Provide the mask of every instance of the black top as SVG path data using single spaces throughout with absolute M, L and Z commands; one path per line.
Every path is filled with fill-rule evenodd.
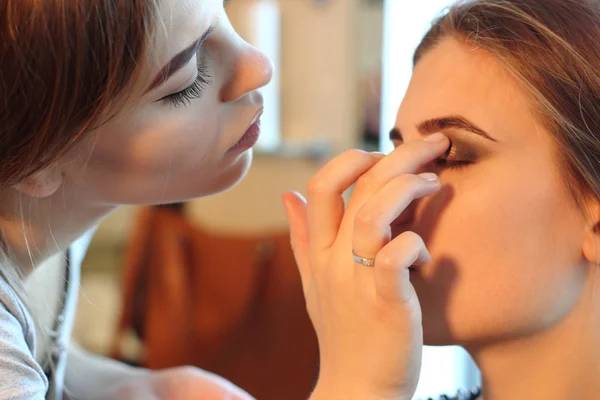
M 445 395 L 441 395 L 438 400 L 477 400 L 481 395 L 481 389 L 479 388 L 473 388 L 475 389 L 467 390 L 459 390 L 459 391 L 456 395 L 452 397 Z M 430 398 L 426 400 L 433 400 L 435 399 Z

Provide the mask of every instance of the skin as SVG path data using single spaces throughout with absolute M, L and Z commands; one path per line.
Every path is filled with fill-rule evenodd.
M 425 56 L 418 65 L 396 122 L 406 143 L 392 157 L 393 163 L 372 165 L 354 156 L 342 160 L 343 167 L 323 173 L 309 191 L 308 215 L 318 251 L 303 251 L 303 279 L 309 298 L 309 308 L 321 342 L 326 344 L 320 393 L 339 393 L 340 383 L 355 379 L 357 393 L 365 393 L 365 398 L 393 398 L 399 383 L 413 385 L 422 308 L 425 344 L 461 344 L 471 352 L 483 372 L 486 400 L 525 398 L 591 398 L 597 386 L 600 327 L 595 273 L 596 241 L 587 221 L 561 184 L 562 176 L 554 158 L 556 149 L 524 93 L 492 57 L 449 39 Z M 264 56 L 241 41 L 227 21 L 219 0 L 171 1 L 161 2 L 165 36 L 156 35 L 156 51 L 144 65 L 140 80 L 131 90 L 132 98 L 112 120 L 91 133 L 65 158 L 16 187 L 1 192 L 0 222 L 18 264 L 27 270 L 40 261 L 65 247 L 120 204 L 149 204 L 179 201 L 224 191 L 242 178 L 250 162 L 250 152 L 233 153 L 226 151 L 240 138 L 262 105 L 254 90 L 269 82 L 272 68 Z M 415 127 L 424 119 L 461 114 L 497 140 L 493 142 L 456 129 L 443 131 L 453 143 L 475 153 L 474 164 L 458 169 L 440 169 L 429 161 L 444 151 L 440 146 L 416 157 L 417 147 L 400 150 L 425 135 Z M 194 80 L 194 61 L 154 92 L 144 91 L 167 60 L 202 35 L 211 24 L 215 28 L 201 50 L 213 83 L 184 109 L 156 101 L 187 86 Z M 337 362 L 361 345 L 369 367 L 391 363 L 383 375 L 371 368 L 355 372 L 352 363 Z M 399 175 L 413 175 L 425 171 L 438 172 L 442 185 L 431 197 L 420 199 L 431 186 L 422 179 L 393 180 Z M 339 200 L 342 190 L 366 174 L 343 223 Z M 362 256 L 378 259 L 374 274 L 356 267 L 348 257 L 353 248 Z M 354 300 L 364 324 L 351 323 L 358 314 L 338 312 Z M 392 167 L 406 159 L 423 161 L 420 169 Z M 389 236 L 380 228 L 391 223 L 390 206 L 400 214 Z M 410 286 L 406 269 L 414 263 L 426 264 L 410 275 Z M 337 191 L 323 193 L 322 182 L 330 183 Z M 375 328 L 377 333 L 370 347 L 364 345 Z M 418 199 L 404 211 L 405 200 Z M 599 215 L 597 204 L 590 204 L 595 216 Z M 349 260 L 353 274 L 342 268 Z M 333 288 L 340 297 L 327 295 Z M 345 331 L 344 340 L 333 340 Z M 398 285 L 386 285 L 397 278 Z
M 243 135 L 262 110 L 262 97 L 256 90 L 270 82 L 273 68 L 266 56 L 242 40 L 233 29 L 225 13 L 222 0 L 167 0 L 160 2 L 161 11 L 157 31 L 147 58 L 142 65 L 139 77 L 128 90 L 128 101 L 109 122 L 87 133 L 83 141 L 61 160 L 17 186 L 1 192 L 0 225 L 5 231 L 17 261 L 26 271 L 36 264 L 67 246 L 120 204 L 153 204 L 178 202 L 221 192 L 233 186 L 246 174 L 252 159 L 251 151 L 228 151 Z M 198 40 L 210 27 L 212 30 L 198 51 L 185 66 L 157 88 L 147 91 L 160 70 L 178 53 Z M 201 98 L 174 103 L 164 98 L 190 86 L 196 79 L 200 62 L 204 65 L 210 84 L 203 85 Z
M 398 112 L 396 127 L 401 131 L 405 144 L 427 135 L 416 128 L 423 120 L 458 114 L 485 131 L 493 141 L 459 128 L 441 129 L 454 143 L 448 161 L 471 161 L 460 168 L 446 168 L 433 163 L 422 169 L 438 173 L 443 183 L 440 193 L 414 203 L 410 214 L 393 225 L 394 235 L 408 229 L 418 233 L 424 240 L 433 259 L 410 278 L 423 309 L 424 344 L 440 345 L 455 344 L 465 346 L 482 369 L 486 399 L 539 398 L 544 393 L 550 398 L 591 398 L 600 371 L 596 362 L 600 348 L 600 335 L 596 246 L 598 239 L 591 228 L 600 214 L 597 201 L 589 201 L 592 219 L 586 218 L 563 183 L 565 178 L 556 160 L 558 149 L 537 115 L 527 94 L 494 57 L 448 37 L 423 57 L 416 67 L 407 93 Z
M 82 141 L 60 160 L 16 186 L 0 191 L 0 225 L 15 263 L 27 275 L 36 270 L 53 280 L 62 280 L 63 260 L 50 257 L 63 251 L 75 240 L 98 223 L 120 204 L 153 204 L 179 202 L 224 191 L 233 186 L 244 177 L 251 163 L 251 149 L 231 149 L 261 113 L 262 97 L 257 90 L 270 82 L 273 68 L 266 56 L 243 41 L 233 29 L 225 13 L 222 0 L 161 0 L 159 22 L 146 59 L 142 60 L 138 78 L 126 89 L 127 101 L 110 120 L 86 134 Z M 188 398 L 200 395 L 207 400 L 227 398 L 246 399 L 250 397 L 228 382 L 196 369 L 175 369 L 156 373 L 128 367 L 107 359 L 90 355 L 71 345 L 66 380 L 73 395 L 82 399 L 94 392 L 98 399 L 140 397 L 158 399 Z M 209 28 L 213 28 L 200 48 L 181 69 L 155 89 L 147 90 L 158 74 L 176 54 L 199 40 Z M 167 97 L 188 87 L 196 80 L 199 62 L 203 65 L 210 83 L 202 86 L 202 96 L 187 101 L 170 102 Z M 39 279 L 27 290 L 45 294 L 47 304 L 58 304 L 59 293 L 49 293 L 44 279 Z M 43 315 L 42 320 L 54 321 L 54 315 Z M 39 354 L 47 354 L 42 340 Z
M 321 352 L 321 378 L 315 393 L 320 398 L 381 399 L 411 399 L 419 377 L 421 345 L 461 345 L 468 350 L 482 371 L 485 400 L 565 398 L 596 399 L 599 388 L 600 328 L 597 267 L 599 238 L 593 228 L 600 219 L 598 200 L 580 198 L 589 212 L 584 214 L 564 184 L 564 176 L 557 161 L 558 148 L 534 111 L 533 102 L 493 56 L 447 37 L 420 60 L 398 114 L 396 148 L 389 156 L 351 152 L 334 159 L 309 183 L 307 200 L 294 193 L 284 195 L 292 232 L 292 240 L 307 299 L 308 310 L 317 331 Z M 373 268 L 354 262 L 351 253 L 374 260 Z M 341 194 L 355 183 L 351 199 L 345 206 Z M 461 117 L 449 125 L 447 116 Z

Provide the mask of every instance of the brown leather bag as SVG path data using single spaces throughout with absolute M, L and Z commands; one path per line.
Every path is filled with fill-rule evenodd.
M 219 235 L 208 233 L 189 223 L 181 213 L 167 208 L 149 207 L 142 210 L 126 256 L 123 277 L 123 309 L 115 339 L 113 356 L 122 359 L 118 344 L 122 335 L 133 328 L 144 344 L 144 357 L 141 364 L 147 368 L 156 369 L 185 365 L 193 365 L 225 377 L 260 400 L 303 400 L 307 398 L 316 380 L 318 365 L 318 346 L 315 334 L 306 311 L 300 280 L 291 249 L 288 233 L 252 237 Z

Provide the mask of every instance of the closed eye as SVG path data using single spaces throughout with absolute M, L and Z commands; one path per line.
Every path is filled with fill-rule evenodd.
M 463 144 L 458 140 L 451 139 L 451 143 L 449 148 L 443 156 L 435 160 L 435 164 L 440 168 L 447 169 L 460 169 L 473 164 L 477 161 L 478 155 L 470 146 Z
M 206 87 L 210 85 L 210 77 L 208 74 L 206 65 L 202 60 L 198 64 L 197 76 L 193 84 L 186 88 L 176 93 L 167 96 L 159 100 L 166 102 L 173 107 L 185 107 L 190 104 L 191 101 L 202 97 L 202 95 Z

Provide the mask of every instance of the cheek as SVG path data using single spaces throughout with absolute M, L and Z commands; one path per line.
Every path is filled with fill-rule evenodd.
M 90 164 L 102 171 L 113 174 L 132 174 L 140 176 L 153 176 L 166 173 L 176 174 L 181 171 L 185 171 L 199 164 L 205 164 L 218 155 L 219 139 L 217 122 L 215 118 L 202 118 L 202 115 L 194 115 L 194 110 L 190 108 L 174 111 L 166 111 L 164 115 L 158 115 L 163 111 L 158 110 L 155 116 L 140 117 L 140 123 L 134 123 L 115 124 L 109 130 L 105 129 L 98 133 L 90 159 Z
M 528 329 L 526 321 L 535 321 L 539 324 L 546 324 L 559 317 L 574 300 L 568 293 L 583 284 L 574 267 L 580 260 L 579 237 L 579 218 L 576 210 L 550 177 L 510 174 L 504 168 L 502 173 L 494 174 L 491 170 L 485 175 L 496 179 L 474 179 L 447 186 L 439 195 L 422 201 L 417 208 L 416 231 L 424 237 L 433 259 L 414 283 L 426 314 L 434 315 L 447 325 L 444 330 L 456 332 L 462 329 L 517 329 Z

